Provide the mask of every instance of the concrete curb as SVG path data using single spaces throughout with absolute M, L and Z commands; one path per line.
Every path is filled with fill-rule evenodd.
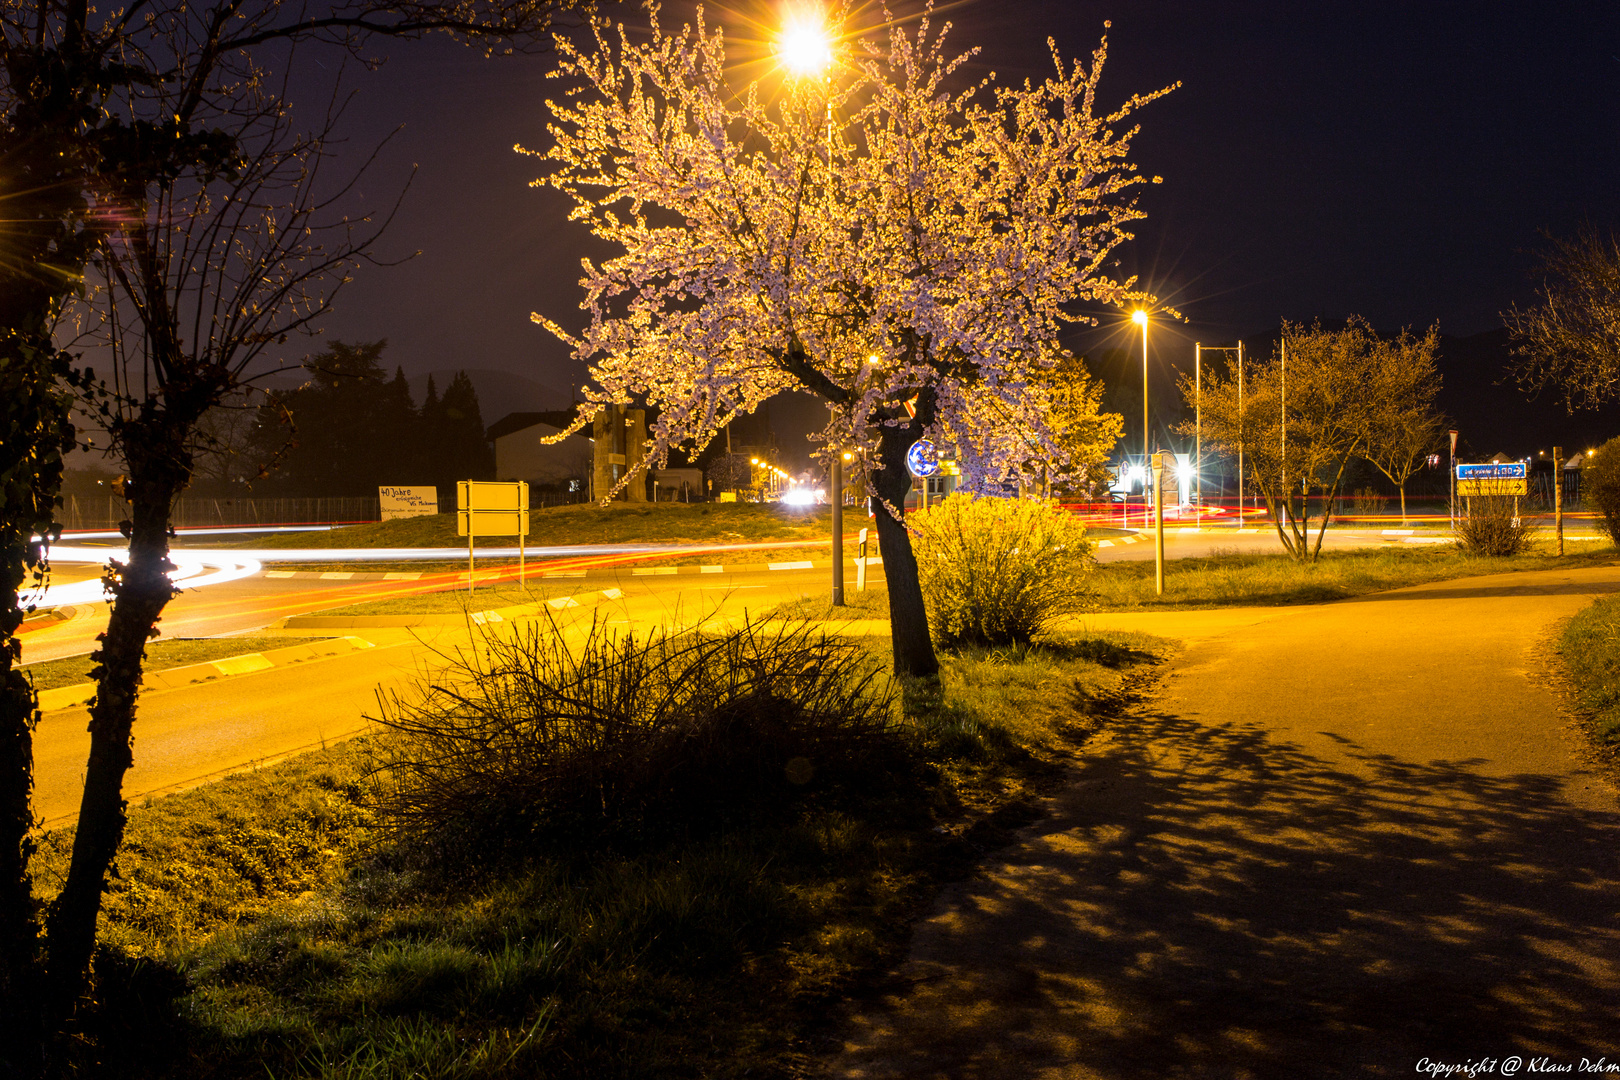
M 184 666 L 147 674 L 142 679 L 142 691 L 173 689 L 226 676 L 241 675 L 373 647 L 372 643 L 357 637 L 348 636 L 331 640 L 295 645 L 198 664 Z M 39 692 L 39 707 L 43 713 L 85 704 L 95 696 L 95 684 L 81 684 Z

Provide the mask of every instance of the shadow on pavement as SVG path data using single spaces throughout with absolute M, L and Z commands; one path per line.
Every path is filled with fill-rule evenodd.
M 847 1049 L 829 1071 L 851 1077 L 1315 1077 L 1415 1075 L 1420 1059 L 1457 1063 L 1517 1053 L 1568 1062 L 1620 1056 L 1620 816 L 1578 810 L 1544 777 L 1487 778 L 1465 761 L 1417 763 L 1372 754 L 1336 735 L 1343 759 L 1320 756 L 1242 724 L 1210 728 L 1172 715 L 1150 714 L 1116 722 L 1110 745 L 1099 746 L 1045 819 L 988 865 L 984 875 L 947 891 L 945 913 L 918 927 L 912 953 L 889 997 L 845 1030 Z

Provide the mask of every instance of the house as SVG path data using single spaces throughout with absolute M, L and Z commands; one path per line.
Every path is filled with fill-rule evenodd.
M 576 433 L 556 444 L 542 441 L 557 435 L 575 421 L 575 408 L 563 410 L 510 413 L 486 429 L 485 438 L 494 444 L 497 480 L 525 480 L 531 488 L 568 495 L 579 502 L 589 498 L 594 446 L 592 439 L 584 433 Z

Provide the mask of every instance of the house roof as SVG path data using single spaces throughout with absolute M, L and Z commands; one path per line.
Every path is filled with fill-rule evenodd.
M 575 421 L 579 405 L 567 409 L 536 412 L 516 412 L 508 414 L 489 426 L 485 433 L 485 440 L 490 441 L 542 424 L 558 430 L 565 428 Z

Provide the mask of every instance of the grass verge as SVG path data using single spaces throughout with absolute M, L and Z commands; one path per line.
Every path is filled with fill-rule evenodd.
M 1573 568 L 1614 564 L 1614 548 L 1555 557 L 1543 547 L 1513 558 L 1491 558 L 1468 555 L 1448 546 L 1393 546 L 1324 552 L 1319 562 L 1301 564 L 1283 555 L 1219 552 L 1206 557 L 1167 561 L 1164 596 L 1155 595 L 1153 560 L 1121 561 L 1104 564 L 1089 578 L 1099 610 L 1110 611 L 1317 603 L 1435 581 L 1505 572 Z
M 1575 615 L 1565 627 L 1558 646 L 1564 665 L 1573 684 L 1578 705 L 1589 714 L 1592 734 L 1600 744 L 1612 751 L 1620 750 L 1620 599 L 1601 599 Z
M 326 640 L 328 636 L 298 637 L 256 635 L 252 636 L 160 640 L 147 645 L 144 671 L 155 672 L 265 651 L 271 649 Z M 33 680 L 36 690 L 45 690 L 88 683 L 95 664 L 87 654 L 24 665 L 21 670 Z
M 908 927 L 942 882 L 967 872 L 981 853 L 1036 813 L 1038 796 L 1058 783 L 1076 746 L 1118 711 L 1166 645 L 1135 635 L 1108 635 L 1019 649 L 946 652 L 939 686 L 904 687 L 907 775 L 834 805 L 812 802 L 784 820 L 745 822 L 679 842 L 623 851 L 582 844 L 515 862 L 443 867 L 420 847 L 391 841 L 372 815 L 375 779 L 368 742 L 337 747 L 136 808 L 103 921 L 114 954 L 173 972 L 174 1008 L 171 1040 L 117 1064 L 125 1074 L 219 1077 L 783 1077 L 801 1072 L 830 1006 L 897 959 Z M 39 875 L 46 894 L 65 861 L 71 832 L 48 835 Z M 887 663 L 885 643 L 870 642 L 874 660 Z

